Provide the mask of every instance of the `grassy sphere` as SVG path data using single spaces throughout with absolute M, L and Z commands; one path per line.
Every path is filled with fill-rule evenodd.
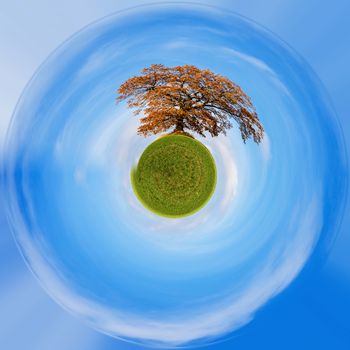
M 202 208 L 208 201 L 213 194 L 216 184 L 216 168 L 214 159 L 208 149 L 199 141 L 187 136 L 179 135 L 167 135 L 156 140 L 147 147 L 141 156 L 137 165 L 131 172 L 131 180 L 134 191 L 140 201 L 146 208 L 159 215 L 167 217 L 182 217 L 190 215 Z

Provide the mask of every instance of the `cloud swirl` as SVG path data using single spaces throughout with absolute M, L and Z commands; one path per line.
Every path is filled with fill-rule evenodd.
M 180 346 L 207 342 L 231 333 L 253 319 L 255 312 L 289 285 L 301 270 L 317 247 L 322 247 L 336 228 L 340 217 L 346 184 L 345 156 L 339 127 L 320 84 L 306 64 L 287 47 L 266 31 L 233 14 L 181 4 L 149 6 L 117 14 L 88 27 L 67 41 L 45 61 L 26 88 L 15 111 L 8 139 L 6 168 L 8 213 L 17 242 L 29 266 L 47 291 L 57 302 L 101 331 L 116 337 L 149 345 Z M 115 105 L 115 91 L 123 81 L 151 63 L 161 63 L 168 66 L 188 63 L 217 72 L 237 82 L 251 97 L 266 131 L 263 143 L 259 146 L 250 142 L 243 144 L 238 130 L 232 128 L 226 136 L 201 138 L 215 157 L 218 171 L 218 184 L 212 199 L 202 210 L 191 216 L 179 219 L 162 218 L 146 210 L 136 199 L 130 184 L 130 171 L 145 147 L 154 139 L 137 136 L 138 119 L 123 105 Z

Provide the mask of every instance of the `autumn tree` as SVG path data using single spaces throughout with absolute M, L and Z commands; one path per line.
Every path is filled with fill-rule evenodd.
M 232 128 L 232 121 L 237 122 L 244 142 L 251 137 L 258 144 L 262 139 L 264 131 L 251 100 L 242 90 L 239 86 L 229 79 L 213 72 L 208 69 L 200 69 L 192 65 L 188 65 L 172 67 L 166 67 L 160 64 L 154 64 L 142 70 L 141 75 L 130 78 L 119 87 L 117 101 L 127 100 L 129 108 L 136 108 L 135 115 L 143 111 L 144 116 L 140 120 L 141 124 L 137 133 L 144 135 L 161 133 L 170 129 L 177 133 L 183 133 L 187 130 L 193 131 L 205 137 L 205 132 L 209 132 L 211 136 L 216 136 L 222 133 L 226 134 L 226 129 Z

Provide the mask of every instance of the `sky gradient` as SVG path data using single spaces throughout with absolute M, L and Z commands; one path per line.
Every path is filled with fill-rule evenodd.
M 317 273 L 302 275 L 292 286 L 269 305 L 258 316 L 256 320 L 231 341 L 216 346 L 221 349 L 230 348 L 234 345 L 238 348 L 249 349 L 262 342 L 271 348 L 288 347 L 311 348 L 309 347 L 345 349 L 349 343 L 347 332 L 349 273 L 346 250 L 349 245 L 349 238 L 346 231 L 346 224 L 350 219 L 346 216 L 340 233 L 326 264 Z M 36 349 L 47 348 L 48 344 L 53 348 L 116 349 L 132 347 L 124 343 L 117 343 L 90 330 L 61 310 L 43 293 L 26 269 L 17 252 L 3 219 L 1 249 L 1 269 L 2 279 L 0 299 L 5 311 L 1 319 L 2 329 L 0 336 L 9 349 L 23 348 L 22 341 Z M 343 72 L 342 62 L 349 53 L 344 51 L 343 43 L 330 37 L 333 55 L 326 61 L 325 56 L 330 55 L 330 51 L 324 52 L 324 45 L 316 46 L 322 27 L 317 31 L 313 28 L 308 32 L 310 36 L 302 35 L 299 25 L 297 30 L 287 20 L 281 21 L 291 8 L 298 14 L 297 1 L 290 5 L 286 2 L 284 6 L 271 11 L 266 4 L 265 13 L 250 4 L 250 13 L 248 7 L 236 3 L 235 10 L 261 22 L 288 41 L 311 62 L 331 93 L 346 135 L 349 127 L 342 112 L 346 102 L 344 87 L 348 82 L 348 77 Z M 15 56 L 19 58 L 26 45 L 18 47 L 18 39 L 8 43 L 8 56 L 5 56 L 3 64 L 5 77 L 14 71 L 27 70 L 17 79 L 8 77 L 6 81 L 20 89 L 32 71 L 49 52 L 45 53 L 40 59 L 35 57 L 41 50 L 34 50 L 32 58 L 27 52 L 28 64 L 23 66 L 23 62 L 19 61 L 17 70 L 12 68 L 17 61 L 10 59 L 12 53 L 17 49 Z M 316 28 L 321 22 L 322 14 L 334 13 L 334 26 L 327 30 L 328 34 L 342 29 L 342 3 L 331 9 L 321 9 L 312 2 L 308 2 L 305 12 L 310 8 Z M 17 94 L 16 89 L 5 88 L 9 103 L 5 104 L 2 115 L 9 115 Z M 50 51 L 50 45 L 56 46 L 59 42 L 51 43 L 52 37 L 62 39 L 59 34 L 48 32 L 46 38 L 47 46 L 42 42 L 40 47 Z M 84 12 L 78 12 L 82 21 L 94 19 L 89 11 L 94 8 L 92 3 L 84 16 Z M 111 10 L 112 5 L 108 3 L 103 11 L 102 1 L 100 7 L 101 14 Z M 20 329 L 22 335 L 21 340 L 16 336 Z M 70 8 L 67 18 L 75 12 Z M 21 11 L 15 15 L 26 17 Z M 14 29 L 9 24 L 7 32 Z M 303 17 L 299 13 L 298 20 L 302 21 Z M 49 16 L 42 11 L 41 17 Z M 6 44 L 7 37 L 0 42 Z M 5 128 L 6 117 L 2 121 Z M 35 24 L 32 30 L 35 35 Z M 8 13 L 14 10 L 8 8 Z M 310 28 L 305 22 L 305 28 Z

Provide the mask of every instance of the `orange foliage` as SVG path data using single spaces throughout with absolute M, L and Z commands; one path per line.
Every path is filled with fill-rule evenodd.
M 130 78 L 119 87 L 117 101 L 127 100 L 130 108 L 136 108 L 135 115 L 143 111 L 144 116 L 140 120 L 141 124 L 138 129 L 139 133 L 145 135 L 163 132 L 171 128 L 177 132 L 184 132 L 185 128 L 205 137 L 205 132 L 209 132 L 212 136 L 216 136 L 220 133 L 226 134 L 226 130 L 232 127 L 231 120 L 237 121 L 244 143 L 251 136 L 257 144 L 261 141 L 264 131 L 251 100 L 242 90 L 239 86 L 227 78 L 214 73 L 207 69 L 200 69 L 191 65 L 178 66 L 169 68 L 159 64 L 153 64 L 148 68 L 144 68 L 141 75 Z

